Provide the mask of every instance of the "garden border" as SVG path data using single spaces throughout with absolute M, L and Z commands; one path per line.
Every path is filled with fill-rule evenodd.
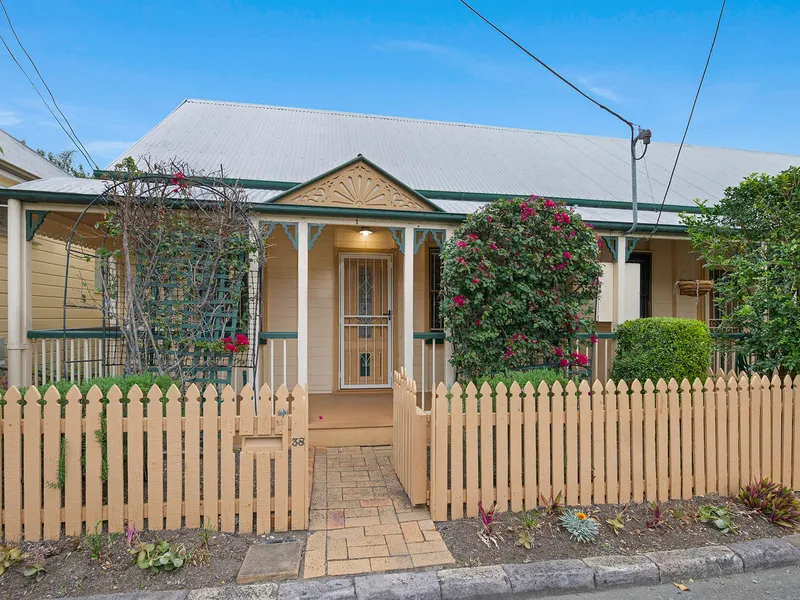
M 83 600 L 395 600 L 437 600 L 543 596 L 553 594 L 599 590 L 611 587 L 641 586 L 708 578 L 800 564 L 800 534 L 778 538 L 761 539 L 727 545 L 649 553 L 637 556 L 614 556 L 594 557 L 583 560 L 558 560 L 521 564 L 447 569 L 436 571 L 411 571 L 368 575 L 364 576 L 292 581 L 254 585 L 175 591 L 128 593 L 92 596 Z

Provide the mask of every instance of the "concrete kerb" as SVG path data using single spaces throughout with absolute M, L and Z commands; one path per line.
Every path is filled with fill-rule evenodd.
M 783 538 L 762 539 L 719 546 L 650 553 L 642 556 L 605 556 L 588 558 L 584 560 L 558 560 L 524 564 L 376 574 L 363 576 L 292 581 L 245 586 L 231 586 L 188 591 L 127 593 L 91 597 L 92 600 L 462 600 L 519 596 L 534 597 L 562 593 L 589 591 L 614 586 L 652 585 L 656 583 L 671 583 L 800 564 L 800 535 Z

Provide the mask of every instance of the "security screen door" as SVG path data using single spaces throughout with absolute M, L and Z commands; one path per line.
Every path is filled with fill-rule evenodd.
M 366 388 L 391 388 L 392 350 L 392 255 L 370 254 L 341 254 L 339 265 L 339 325 L 339 376 L 341 389 Z

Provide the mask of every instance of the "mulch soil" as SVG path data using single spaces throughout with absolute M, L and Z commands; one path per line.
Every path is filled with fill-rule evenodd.
M 92 560 L 91 553 L 80 538 L 63 538 L 58 541 L 26 543 L 20 545 L 30 556 L 28 560 L 10 568 L 0 579 L 0 600 L 24 598 L 54 598 L 152 590 L 174 590 L 221 586 L 235 583 L 237 574 L 247 551 L 251 544 L 280 540 L 305 539 L 305 532 L 276 533 L 264 536 L 221 533 L 215 532 L 210 539 L 208 560 L 200 564 L 187 563 L 184 567 L 171 572 L 151 573 L 136 566 L 123 536 L 115 536 L 111 542 L 107 533 L 103 534 L 103 561 Z M 190 553 L 200 542 L 199 529 L 162 532 L 142 532 L 141 541 L 155 543 L 164 540 L 174 543 L 183 543 Z M 22 574 L 22 566 L 34 556 L 44 557 L 45 576 L 38 582 L 27 578 Z
M 437 527 L 459 566 L 470 566 L 513 563 L 525 563 L 545 560 L 582 558 L 606 555 L 633 555 L 647 552 L 719 545 L 753 539 L 784 536 L 793 533 L 784 527 L 773 525 L 726 498 L 708 496 L 689 501 L 671 501 L 662 503 L 661 508 L 664 524 L 654 529 L 648 527 L 646 522 L 652 518 L 646 503 L 626 506 L 592 506 L 587 510 L 600 522 L 600 533 L 597 542 L 587 544 L 577 543 L 558 523 L 558 516 L 551 514 L 540 514 L 539 527 L 535 530 L 533 548 L 529 550 L 515 544 L 521 528 L 517 514 L 504 512 L 495 528 L 498 547 L 487 548 L 477 534 L 481 526 L 479 518 L 437 523 Z M 736 513 L 732 521 L 740 528 L 737 534 L 723 534 L 712 525 L 700 522 L 694 518 L 700 506 L 705 504 L 726 505 Z M 616 535 L 606 521 L 615 518 L 619 512 L 623 512 L 624 528 Z

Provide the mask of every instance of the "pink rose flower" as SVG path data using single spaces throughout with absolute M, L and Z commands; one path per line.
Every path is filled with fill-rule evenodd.
M 563 257 L 568 260 L 572 258 L 572 256 L 570 252 L 566 251 L 563 252 Z
M 465 301 L 465 299 L 463 295 L 457 295 L 452 298 L 453 303 L 460 307 L 464 305 Z
M 480 281 L 476 278 L 473 278 L 472 281 L 473 284 L 478 284 L 479 282 Z
M 559 362 L 559 366 L 562 367 L 566 367 L 569 365 L 569 361 L 565 358 L 562 358 Z
M 489 244 L 490 248 L 494 250 L 497 250 L 498 248 L 495 243 L 494 244 L 493 242 Z
M 590 343 L 592 344 L 596 344 L 598 341 L 598 339 L 595 334 L 591 334 L 590 337 Z
M 459 248 L 464 248 L 468 245 L 462 240 L 458 240 L 457 239 L 456 244 Z
M 556 207 L 556 203 L 550 199 L 545 199 L 544 202 L 544 207 L 550 209 L 548 208 L 552 208 Z

